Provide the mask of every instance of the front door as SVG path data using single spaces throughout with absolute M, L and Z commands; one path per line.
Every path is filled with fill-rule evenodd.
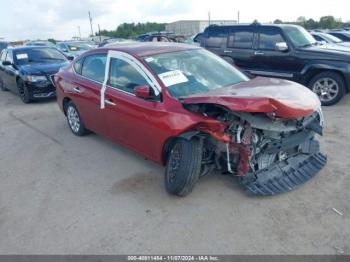
M 250 72 L 253 74 L 271 77 L 283 78 L 288 79 L 293 79 L 298 71 L 299 71 L 297 58 L 294 57 L 291 49 L 286 50 L 282 51 L 277 50 L 276 44 L 280 44 L 283 43 L 287 44 L 286 40 L 282 34 L 281 29 L 274 27 L 262 27 L 258 29 L 258 37 L 257 48 L 254 53 L 255 57 L 255 61 L 256 67 Z
M 114 141 L 125 145 L 139 152 L 148 156 L 153 159 L 156 159 L 158 153 L 153 143 L 159 139 L 161 129 L 159 123 L 164 115 L 166 114 L 163 108 L 163 103 L 157 98 L 150 100 L 146 100 L 135 96 L 134 91 L 136 86 L 151 85 L 140 72 L 134 65 L 123 59 L 114 57 L 110 61 L 110 67 L 108 80 L 104 98 L 105 106 L 104 110 L 109 127 L 109 137 Z

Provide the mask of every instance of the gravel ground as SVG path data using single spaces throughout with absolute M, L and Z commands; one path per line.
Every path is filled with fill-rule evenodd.
M 24 105 L 12 93 L 0 92 L 0 254 L 126 254 L 137 253 L 150 254 L 159 253 L 254 254 L 350 254 L 350 179 L 348 173 L 350 169 L 350 119 L 349 114 L 350 94 L 336 106 L 324 108 L 326 123 L 325 135 L 321 140 L 321 148 L 328 156 L 328 164 L 318 175 L 297 190 L 273 197 L 248 197 L 231 178 L 217 174 L 201 179 L 192 194 L 185 198 L 179 198 L 168 195 L 163 186 L 163 168 L 135 153 L 94 134 L 82 138 L 74 136 L 70 131 L 55 101 L 49 101 Z M 333 208 L 340 211 L 342 215 L 335 212 Z

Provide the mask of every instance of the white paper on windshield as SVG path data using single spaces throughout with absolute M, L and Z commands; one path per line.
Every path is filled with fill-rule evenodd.
M 147 63 L 155 61 L 154 60 L 154 58 L 153 57 L 149 57 L 144 60 L 147 62 Z
M 16 57 L 18 60 L 23 59 L 28 59 L 28 54 L 26 53 L 22 53 L 20 54 L 16 54 Z
M 181 83 L 188 82 L 188 80 L 186 76 L 179 70 L 173 70 L 175 71 L 171 71 L 163 73 L 158 75 L 159 77 L 166 87 L 167 87 Z

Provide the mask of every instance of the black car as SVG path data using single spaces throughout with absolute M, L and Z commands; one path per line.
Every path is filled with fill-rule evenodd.
M 19 95 L 24 103 L 28 103 L 36 99 L 55 97 L 55 90 L 53 78 L 53 75 L 58 72 L 61 67 L 69 64 L 69 59 L 55 48 L 45 47 L 20 47 L 4 49 L 1 53 L 0 60 L 0 88 L 3 92 L 9 90 Z
M 215 25 L 207 27 L 204 32 L 201 42 L 201 46 L 219 55 L 230 63 L 234 64 L 252 76 L 256 75 L 288 79 L 301 83 L 313 90 L 320 98 L 323 105 L 332 105 L 337 103 L 350 88 L 350 54 L 349 50 L 342 47 L 322 45 L 317 44 L 314 38 L 303 27 L 292 25 L 262 25 L 258 23 L 247 25 L 241 25 L 221 26 Z
M 314 37 L 316 41 L 323 42 L 330 44 L 335 44 L 341 46 L 349 47 L 350 49 L 350 42 L 345 42 L 340 39 L 339 38 L 327 33 L 321 32 L 310 32 L 313 37 Z
M 344 42 L 350 42 L 350 32 L 345 30 L 343 31 L 329 31 L 328 34 L 330 34 L 338 38 Z

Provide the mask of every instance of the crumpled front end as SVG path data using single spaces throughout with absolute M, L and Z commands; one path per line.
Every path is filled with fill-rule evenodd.
M 279 193 L 290 191 L 304 183 L 310 179 L 326 165 L 327 160 L 326 156 L 321 153 L 319 143 L 315 138 L 315 134 L 322 135 L 323 127 L 323 120 L 322 113 L 319 111 L 301 119 L 293 120 L 280 120 L 274 121 L 262 115 L 257 116 L 251 115 L 241 115 L 242 119 L 247 119 L 244 124 L 233 125 L 228 131 L 233 133 L 233 138 L 230 144 L 230 148 L 238 148 L 239 158 L 238 162 L 229 164 L 234 166 L 234 174 L 238 176 L 246 191 L 252 194 L 259 195 L 273 195 Z M 230 154 L 236 152 L 231 149 Z
M 321 109 L 306 116 L 294 119 L 286 119 L 276 118 L 272 115 L 260 113 L 232 112 L 218 105 L 199 104 L 186 106 L 189 110 L 199 112 L 221 121 L 225 127 L 224 132 L 221 136 L 226 138 L 221 140 L 213 137 L 204 140 L 203 170 L 210 170 L 209 166 L 214 166 L 223 172 L 237 177 L 247 192 L 256 195 L 272 195 L 292 190 L 309 180 L 326 165 L 327 159 L 320 151 L 319 143 L 315 138 L 316 134 L 322 135 L 323 129 L 323 117 Z

